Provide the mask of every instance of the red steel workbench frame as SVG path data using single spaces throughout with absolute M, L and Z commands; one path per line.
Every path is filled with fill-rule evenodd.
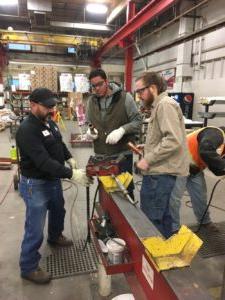
M 211 299 L 206 290 L 198 282 L 198 280 L 190 268 L 185 268 L 166 271 L 162 272 L 158 272 L 146 253 L 140 238 L 152 236 L 161 235 L 158 231 L 142 212 L 139 208 L 133 206 L 119 193 L 114 193 L 110 195 L 105 192 L 102 186 L 100 186 L 99 196 L 101 209 L 109 214 L 111 222 L 119 237 L 125 240 L 129 252 L 126 260 L 124 264 L 116 265 L 110 265 L 102 253 L 98 244 L 95 234 L 94 220 L 90 223 L 92 232 L 98 251 L 106 270 L 106 274 L 124 273 L 136 300 L 176 300 L 174 299 L 191 300 L 195 299 L 202 300 L 206 300 Z

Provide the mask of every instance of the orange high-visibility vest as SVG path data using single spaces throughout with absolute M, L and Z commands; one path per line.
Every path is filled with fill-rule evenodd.
M 57 123 L 58 121 L 58 112 L 56 108 L 55 108 L 51 116 L 51 119 L 55 122 Z
M 205 169 L 207 166 L 203 160 L 201 158 L 199 154 L 198 147 L 198 142 L 197 137 L 198 139 L 198 134 L 202 131 L 207 128 L 215 128 L 219 130 L 220 130 L 223 135 L 224 140 L 225 138 L 225 136 L 224 131 L 217 127 L 209 126 L 207 127 L 201 128 L 187 135 L 187 143 L 191 160 L 191 163 L 198 167 L 201 170 Z M 225 149 L 225 145 L 223 144 L 221 144 L 217 149 L 217 153 L 222 156 L 224 153 Z

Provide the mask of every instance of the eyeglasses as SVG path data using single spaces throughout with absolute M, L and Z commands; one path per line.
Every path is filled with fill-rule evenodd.
M 142 88 L 136 90 L 135 93 L 140 94 L 141 94 L 145 91 L 144 90 L 148 88 L 150 86 L 146 86 Z
M 102 87 L 105 82 L 106 81 L 101 81 L 95 84 L 91 84 L 91 88 L 96 89 L 98 87 Z

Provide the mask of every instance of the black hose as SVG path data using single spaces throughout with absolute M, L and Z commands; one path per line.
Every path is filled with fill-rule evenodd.
M 64 191 L 68 190 L 69 189 L 73 186 L 75 189 L 76 187 L 76 193 L 74 198 L 73 201 L 70 211 L 70 223 L 72 239 L 75 245 L 75 239 L 73 231 L 73 220 L 72 215 L 77 198 L 78 194 L 78 189 L 76 183 L 69 180 L 64 180 L 66 179 L 62 180 L 71 184 L 70 186 L 64 189 Z M 95 193 L 93 201 L 93 207 L 92 205 L 91 216 L 88 211 L 87 214 L 87 225 L 90 218 L 91 219 L 92 219 L 94 215 L 95 206 L 98 192 L 99 190 L 99 182 L 98 184 Z M 87 235 L 87 236 L 85 240 L 84 246 L 81 248 L 76 248 L 77 251 L 83 251 L 86 249 L 87 243 L 88 243 L 90 238 L 90 234 L 88 230 Z M 90 212 L 90 208 L 89 206 L 89 210 Z M 88 191 L 87 192 L 88 194 Z
M 210 206 L 213 199 L 213 197 L 215 190 L 217 186 L 222 180 L 223 179 L 219 179 L 215 184 L 213 188 L 211 193 L 209 202 L 208 203 L 204 213 L 203 214 L 203 215 L 199 224 L 199 226 L 196 232 L 196 233 L 200 231 L 201 227 L 203 224 L 204 219 L 207 212 Z
M 200 222 L 197 230 L 196 233 L 199 232 L 203 224 L 204 219 L 207 212 L 210 206 L 214 208 L 225 212 L 225 209 L 222 208 L 214 205 L 211 205 L 211 203 L 213 199 L 214 193 L 217 186 L 223 179 L 219 179 L 215 184 L 212 190 L 210 197 L 210 199 L 204 212 Z M 189 200 L 185 202 L 186 206 L 190 208 L 193 208 L 191 207 L 193 206 L 188 204 L 192 202 Z M 140 185 L 142 181 L 139 181 L 135 182 L 135 185 L 139 186 Z M 188 196 L 188 194 L 184 194 L 184 196 Z
M 90 228 L 89 224 L 90 214 L 90 188 L 88 185 L 86 188 L 86 211 L 87 227 L 87 242 L 90 243 L 90 238 L 91 240 L 90 233 Z
M 95 193 L 93 201 L 92 211 L 91 212 L 91 216 L 87 215 L 87 224 L 90 218 L 91 219 L 92 219 L 94 215 L 95 206 L 96 202 L 97 196 L 99 189 L 100 184 L 98 183 Z M 82 251 L 84 251 L 86 249 L 87 243 L 91 242 L 90 241 L 90 229 L 88 225 L 88 231 L 84 246 L 83 245 Z

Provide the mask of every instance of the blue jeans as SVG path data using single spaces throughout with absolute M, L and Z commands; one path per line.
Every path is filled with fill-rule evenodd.
M 191 199 L 193 210 L 198 222 L 200 222 L 205 211 L 207 207 L 207 188 L 205 179 L 203 171 L 195 175 L 190 175 L 186 177 L 177 177 L 175 185 L 171 195 L 170 204 L 170 209 L 173 220 L 172 228 L 173 232 L 179 230 L 180 226 L 180 212 L 181 200 L 183 196 L 186 188 L 188 192 Z M 203 224 L 211 223 L 210 215 L 208 211 L 204 217 Z
M 170 213 L 169 204 L 171 193 L 175 184 L 176 177 L 171 175 L 144 175 L 143 178 L 141 190 L 141 209 L 149 219 L 157 228 L 161 232 L 163 236 L 167 238 L 172 235 L 172 219 Z
M 48 209 L 48 239 L 53 241 L 58 238 L 64 229 L 64 220 L 65 214 L 63 193 L 60 179 L 52 180 L 33 179 L 22 176 L 19 187 L 21 195 L 25 203 L 26 207 L 25 232 L 21 248 L 20 262 L 21 274 L 24 275 L 29 273 L 37 269 L 39 261 L 41 257 L 40 253 L 38 251 L 43 241 L 43 234 L 47 211 Z

